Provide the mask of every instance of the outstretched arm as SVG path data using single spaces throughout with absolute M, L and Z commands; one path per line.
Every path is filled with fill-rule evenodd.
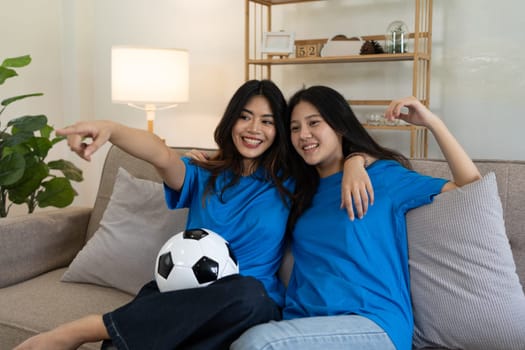
M 136 129 L 125 126 L 121 124 L 109 121 L 93 121 L 91 122 L 79 122 L 71 126 L 61 129 L 56 130 L 56 135 L 67 136 L 69 148 L 84 159 L 90 161 L 92 156 L 104 143 L 109 142 L 121 148 L 128 153 L 138 158 L 146 161 L 152 164 L 157 170 L 168 186 L 176 190 L 180 190 L 184 181 L 185 171 L 185 165 L 176 152 L 165 144 L 158 136 L 145 130 Z M 90 143 L 85 141 L 91 139 Z
M 445 185 L 442 191 L 446 191 L 475 181 L 481 178 L 479 171 L 471 159 L 448 129 L 441 119 L 424 106 L 419 100 L 414 97 L 407 97 L 392 102 L 387 109 L 385 113 L 385 118 L 389 120 L 400 119 L 415 125 L 424 126 L 429 129 L 434 136 L 450 168 L 454 182 L 450 182 Z M 402 107 L 408 108 L 408 113 L 402 113 Z

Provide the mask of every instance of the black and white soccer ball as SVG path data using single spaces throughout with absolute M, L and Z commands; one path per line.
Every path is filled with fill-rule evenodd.
M 239 269 L 237 261 L 227 241 L 218 234 L 208 229 L 197 228 L 185 230 L 174 235 L 162 246 L 157 256 L 155 268 L 155 277 L 158 287 L 161 292 L 200 287 L 205 286 L 223 277 L 238 273 Z

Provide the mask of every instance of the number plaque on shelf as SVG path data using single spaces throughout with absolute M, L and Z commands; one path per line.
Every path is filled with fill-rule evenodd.
M 297 58 L 312 57 L 319 57 L 324 44 L 329 40 L 327 39 L 310 39 L 308 40 L 295 40 L 295 54 Z

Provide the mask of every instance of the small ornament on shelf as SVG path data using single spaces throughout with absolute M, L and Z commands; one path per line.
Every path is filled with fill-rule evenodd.
M 292 32 L 278 31 L 280 32 L 263 32 L 263 40 L 262 44 L 261 53 L 266 54 L 269 59 L 276 57 L 282 58 L 286 58 L 293 53 L 294 49 L 294 40 L 295 34 Z
M 366 125 L 373 126 L 392 126 L 407 125 L 402 120 L 398 119 L 396 119 L 392 121 L 387 120 L 384 116 L 385 115 L 372 113 L 368 115 L 367 116 L 366 121 Z
M 409 35 L 407 25 L 402 21 L 396 20 L 398 21 L 391 22 L 387 29 L 386 40 L 386 47 L 388 53 L 404 53 L 408 52 L 407 47 L 407 40 Z
M 384 53 L 384 51 L 382 47 L 377 41 L 373 40 L 366 40 L 361 47 L 360 52 L 361 55 L 376 54 L 380 54 Z

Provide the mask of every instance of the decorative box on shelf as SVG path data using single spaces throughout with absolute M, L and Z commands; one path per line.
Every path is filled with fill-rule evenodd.
M 342 56 L 346 56 L 359 55 L 362 44 L 362 39 L 359 37 L 352 37 L 348 38 L 344 35 L 336 35 L 325 44 L 321 52 L 321 57 Z

